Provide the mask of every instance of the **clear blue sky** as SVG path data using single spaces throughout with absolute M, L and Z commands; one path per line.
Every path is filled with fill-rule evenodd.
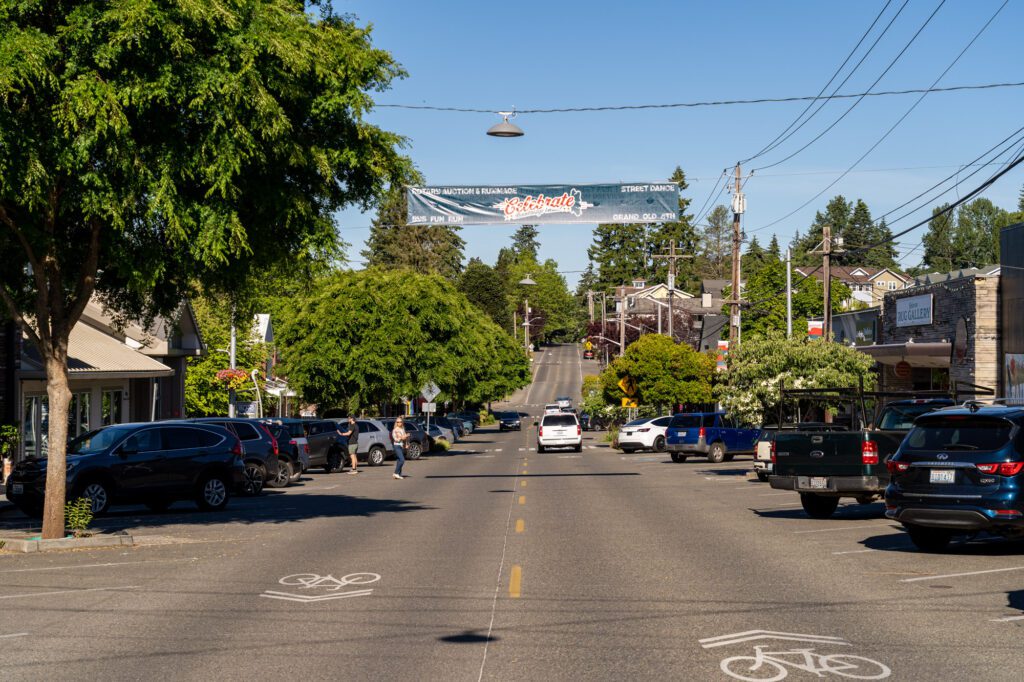
M 885 0 L 846 2 L 622 2 L 586 1 L 490 3 L 334 0 L 334 7 L 373 27 L 373 44 L 392 53 L 410 75 L 376 97 L 378 104 L 420 104 L 490 109 L 588 107 L 816 95 L 885 4 Z M 487 114 L 375 109 L 369 120 L 409 138 L 409 153 L 430 184 L 572 183 L 665 180 L 678 164 L 688 175 L 695 210 L 705 201 L 722 169 L 754 153 L 787 126 L 807 103 L 783 103 L 679 109 L 522 115 L 514 121 L 527 133 L 523 138 L 497 139 L 483 133 L 500 118 Z M 836 194 L 865 199 L 876 218 L 927 188 L 1023 125 L 1024 87 L 928 95 L 892 135 L 834 187 L 792 217 L 766 229 L 762 227 L 791 212 L 838 177 L 914 103 L 917 94 L 865 99 L 834 129 L 794 159 L 755 174 L 745 187 L 748 203 L 743 228 L 766 245 L 774 231 L 784 246 Z M 948 0 L 875 90 L 929 87 L 996 10 L 1003 0 Z M 1024 81 L 1024 54 L 1019 43 L 1024 17 L 1024 1 L 1013 0 L 937 86 Z M 841 93 L 866 91 L 936 8 L 940 0 L 911 0 Z M 541 258 L 555 258 L 572 286 L 586 263 L 593 226 L 544 225 L 540 227 Z M 849 107 L 853 100 L 833 100 L 794 137 L 750 166 L 778 161 L 815 136 Z M 463 228 L 467 256 L 493 263 L 499 248 L 509 243 L 512 227 L 472 226 Z M 350 210 L 340 216 L 342 235 L 352 246 L 349 257 L 358 262 L 371 217 Z M 984 194 L 1000 206 L 1014 209 L 1024 178 L 1021 165 Z M 894 0 L 851 64 L 856 62 L 905 0 Z M 924 227 L 898 240 L 901 257 L 919 244 Z M 929 214 L 927 209 L 891 225 L 895 231 Z M 983 171 L 959 187 L 963 193 L 990 174 Z M 919 262 L 919 249 L 901 261 L 906 267 Z M 957 199 L 955 189 L 942 199 Z

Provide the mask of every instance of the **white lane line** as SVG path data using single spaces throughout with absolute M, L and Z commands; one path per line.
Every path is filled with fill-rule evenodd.
M 1014 616 L 994 619 L 990 619 L 991 622 L 1008 622 L 1013 621 L 1024 620 L 1024 614 L 1019 616 Z
M 20 637 L 28 636 L 30 634 L 27 632 L 22 632 L 20 633 L 15 633 L 0 635 L 0 639 L 4 639 Z
M 527 448 L 521 447 L 517 449 L 521 452 L 527 450 Z
M 332 490 L 337 488 L 341 486 L 337 484 L 334 485 L 322 488 L 320 489 L 325 491 L 328 490 Z
M 128 565 L 164 563 L 173 563 L 187 561 L 198 561 L 198 557 L 193 557 L 189 558 L 143 561 L 113 562 L 89 564 L 60 566 L 28 568 L 20 569 L 9 569 L 0 571 L 0 574 L 28 572 L 78 569 L 83 568 L 101 568 Z
M 561 455 L 558 457 L 562 459 L 577 458 L 582 458 L 582 456 L 580 455 Z
M 503 452 L 503 450 L 502 448 L 498 448 L 493 451 L 495 452 Z
M 889 524 L 874 524 L 872 525 L 864 525 L 856 526 L 838 527 L 821 529 L 797 531 L 793 531 L 794 534 L 803 534 L 842 531 L 847 530 L 871 528 L 882 528 L 889 527 Z
M 497 456 L 493 455 L 478 455 L 475 457 L 480 458 L 494 458 Z
M 115 586 L 113 587 L 105 587 L 82 589 L 77 589 L 43 592 L 0 596 L 0 599 L 11 599 L 29 597 L 36 597 L 65 594 L 104 591 L 109 591 L 137 589 L 141 586 Z
M 1024 566 L 1004 568 L 950 574 L 930 576 L 912 578 L 899 580 L 901 582 L 913 582 L 953 578 L 996 573 L 1024 570 Z
M 763 493 L 756 496 L 768 496 L 789 495 L 793 495 L 793 492 L 783 491 L 779 491 L 781 492 Z
M 842 555 L 863 553 L 874 552 L 879 550 L 871 549 L 861 549 L 863 550 L 840 551 L 836 552 L 832 552 L 833 555 Z

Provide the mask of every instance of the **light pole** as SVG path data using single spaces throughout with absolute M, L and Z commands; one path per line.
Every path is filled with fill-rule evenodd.
M 528 353 L 530 350 L 530 311 L 528 303 L 528 297 L 524 288 L 524 348 Z M 536 282 L 531 279 L 529 275 L 519 282 L 519 284 L 524 287 L 528 287 L 536 285 Z

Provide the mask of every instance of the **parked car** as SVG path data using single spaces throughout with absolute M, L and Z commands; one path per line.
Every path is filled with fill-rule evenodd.
M 873 421 L 876 428 L 859 428 L 867 419 L 859 414 L 852 430 L 832 430 L 823 434 L 820 430 L 799 430 L 778 432 L 774 440 L 774 472 L 769 481 L 773 489 L 799 492 L 801 504 L 809 517 L 821 519 L 829 518 L 837 508 L 841 498 L 853 498 L 862 504 L 869 504 L 883 496 L 888 480 L 885 461 L 895 453 L 917 417 L 954 403 L 950 398 L 896 400 L 883 406 Z M 859 413 L 858 400 L 852 397 L 853 411 Z M 808 393 L 800 393 L 805 400 Z
M 265 425 L 257 419 L 211 417 L 186 420 L 191 423 L 214 424 L 226 428 L 233 433 L 241 440 L 244 453 L 245 476 L 246 480 L 243 493 L 251 496 L 260 494 L 266 482 L 277 478 L 279 466 L 279 445 Z
M 267 423 L 267 427 L 278 443 L 279 451 L 279 467 L 278 476 L 272 481 L 268 481 L 268 486 L 276 488 L 284 487 L 299 480 L 301 476 L 309 467 L 309 447 L 308 442 L 304 435 L 298 436 L 292 434 L 296 431 L 300 434 L 304 434 L 301 424 L 296 424 L 294 430 L 288 425 L 271 421 Z
M 772 456 L 773 445 L 776 434 L 780 431 L 822 431 L 845 430 L 847 427 L 834 424 L 827 424 L 820 422 L 803 422 L 798 424 L 784 424 L 781 428 L 775 424 L 763 426 L 762 431 L 756 445 L 753 468 L 759 480 L 767 481 L 774 471 Z
M 595 429 L 595 425 L 591 417 L 588 413 L 581 413 L 579 416 L 581 427 L 584 431 L 590 431 Z
M 665 433 L 672 419 L 671 415 L 662 417 L 637 419 L 624 425 L 618 432 L 618 447 L 625 453 L 632 453 L 639 449 L 650 450 L 657 452 L 664 451 L 666 442 Z
M 448 414 L 449 416 L 453 414 L 465 420 L 469 420 L 473 423 L 474 429 L 480 427 L 480 413 L 477 411 L 471 411 L 465 410 Z
M 429 451 L 432 452 L 438 448 L 437 441 L 442 439 L 449 443 L 452 443 L 444 434 L 442 429 L 432 422 L 426 431 L 429 445 Z
M 737 426 L 732 419 L 723 412 L 699 412 L 697 413 L 681 413 L 673 416 L 666 433 L 666 448 L 675 462 L 685 462 L 688 457 L 694 455 L 707 456 L 709 462 L 718 463 L 732 460 L 736 454 L 753 453 L 761 430 L 757 428 Z
M 572 401 L 570 397 L 566 396 L 556 397 L 556 402 L 561 410 L 568 410 L 572 408 Z
M 371 466 L 378 466 L 382 464 L 388 459 L 394 458 L 394 451 L 390 436 L 390 430 L 380 421 L 376 419 L 357 419 L 359 430 L 356 454 L 359 460 L 364 461 Z
M 946 408 L 918 417 L 896 452 L 886 464 L 891 478 L 885 490 L 886 516 L 900 522 L 907 530 L 912 542 L 923 551 L 939 551 L 946 547 L 954 536 L 981 532 L 1019 538 L 1024 531 L 1024 440 L 1021 435 L 1024 424 L 1024 408 L 1003 406 L 973 406 Z
M 305 432 L 309 447 L 310 466 L 314 468 L 321 468 L 326 473 L 343 470 L 349 462 L 347 452 L 342 453 L 342 447 L 338 443 L 339 436 L 337 432 L 339 425 L 346 420 L 321 419 L 298 420 Z
M 452 438 L 451 442 L 455 443 L 465 435 L 464 426 L 461 422 L 454 420 L 450 420 L 442 416 L 437 417 L 432 417 L 431 421 L 439 426 L 452 432 Z
M 590 349 L 584 350 L 582 359 L 586 360 L 590 360 L 594 359 L 594 351 Z
M 177 422 L 116 424 L 92 431 L 72 440 L 68 447 L 66 488 L 68 501 L 84 497 L 91 501 L 93 514 L 102 515 L 113 504 L 144 504 L 154 511 L 162 511 L 177 500 L 193 500 L 203 510 L 221 510 L 226 506 L 232 492 L 247 485 L 242 443 L 235 434 L 218 425 Z M 39 516 L 43 512 L 47 458 L 30 458 L 17 464 L 7 480 L 5 492 L 8 500 L 28 515 Z
M 431 417 L 429 421 L 430 430 L 427 435 L 431 435 L 431 432 L 436 429 L 438 433 L 438 437 L 442 437 L 450 444 L 456 443 L 457 439 L 453 430 L 438 423 L 435 417 Z M 417 422 L 422 428 L 426 426 L 426 419 L 421 416 L 416 416 L 411 419 Z
M 540 454 L 553 447 L 571 447 L 577 452 L 582 452 L 582 429 L 576 416 L 569 413 L 558 412 L 542 416 L 539 424 L 537 442 L 537 450 Z
M 429 452 L 431 448 L 428 436 L 423 427 L 423 426 L 412 420 L 405 418 L 404 423 L 405 429 L 409 437 L 409 442 L 405 450 L 405 457 L 410 460 L 414 460 L 419 459 L 422 454 Z M 395 418 L 386 418 L 379 420 L 389 432 L 394 429 Z
M 521 418 L 518 412 L 513 412 L 508 411 L 504 412 L 500 412 L 495 414 L 499 427 L 499 431 L 512 430 L 521 430 Z
M 458 414 L 450 413 L 444 416 L 447 419 L 458 426 L 461 430 L 462 435 L 465 436 L 473 433 L 475 427 L 472 421 Z

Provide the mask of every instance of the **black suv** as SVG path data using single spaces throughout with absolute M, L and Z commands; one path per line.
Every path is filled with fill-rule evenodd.
M 320 420 L 303 420 L 303 424 L 308 442 L 310 463 L 310 467 L 322 467 L 326 473 L 343 470 L 349 461 L 348 452 L 342 452 L 338 441 L 339 437 L 338 430 L 347 431 L 347 421 L 339 427 L 339 422 L 327 419 Z
M 904 524 L 914 544 L 925 552 L 942 550 L 955 535 L 984 531 L 999 535 L 1020 537 L 1024 531 L 1024 407 L 974 405 L 943 409 L 918 417 L 897 451 L 886 463 L 892 478 L 885 492 L 886 515 Z
M 68 448 L 66 489 L 68 501 L 84 497 L 91 500 L 93 514 L 102 515 L 112 504 L 141 503 L 156 511 L 163 511 L 174 501 L 192 499 L 204 510 L 219 510 L 225 507 L 232 491 L 244 484 L 243 450 L 241 442 L 234 434 L 219 426 L 178 422 L 147 423 L 113 425 L 87 433 L 71 441 Z M 47 462 L 45 458 L 30 458 L 17 465 L 5 483 L 7 499 L 29 516 L 40 516 L 43 508 Z
M 211 417 L 186 420 L 191 423 L 212 424 L 224 427 L 236 435 L 242 441 L 244 454 L 245 476 L 244 494 L 251 496 L 259 495 L 266 483 L 277 478 L 279 470 L 279 446 L 277 441 L 271 434 L 266 425 L 255 419 L 239 418 Z
M 512 430 L 521 430 L 521 418 L 518 412 L 500 412 L 495 414 L 499 425 L 499 431 Z

